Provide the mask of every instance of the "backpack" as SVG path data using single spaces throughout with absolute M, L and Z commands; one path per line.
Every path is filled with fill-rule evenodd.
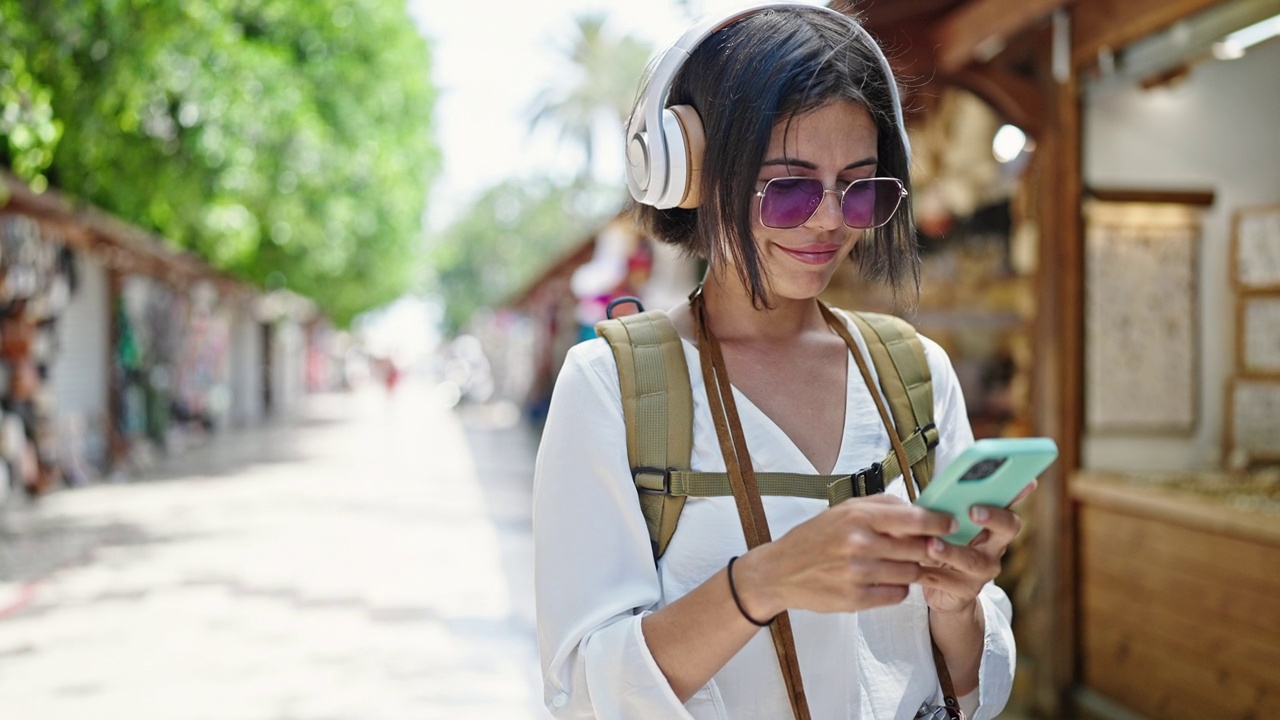
M 666 313 L 654 310 L 606 320 L 595 325 L 596 333 L 609 342 L 617 362 L 626 430 L 628 458 L 656 561 L 662 556 L 674 534 L 686 497 L 733 496 L 727 474 L 690 471 L 693 429 L 691 384 L 680 337 Z M 934 423 L 932 382 L 922 343 L 914 327 L 897 317 L 877 313 L 836 311 L 850 317 L 864 339 L 915 482 L 921 492 L 932 476 L 934 453 L 940 435 Z M 854 496 L 863 497 L 884 491 L 886 481 L 902 473 L 898 457 L 892 449 L 883 460 L 850 475 L 815 475 L 800 473 L 755 473 L 761 495 L 826 499 L 831 506 Z M 908 485 L 908 493 L 914 501 L 916 489 Z

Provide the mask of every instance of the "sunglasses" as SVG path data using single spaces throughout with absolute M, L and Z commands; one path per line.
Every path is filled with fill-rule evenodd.
M 773 229 L 789 229 L 802 226 L 810 220 L 821 205 L 826 193 L 833 193 L 839 196 L 843 220 L 846 226 L 856 229 L 868 229 L 883 226 L 890 220 L 908 193 L 899 179 L 879 177 L 854 180 L 842 190 L 827 189 L 819 179 L 804 177 L 784 177 L 769 180 L 756 195 L 760 200 L 760 220 L 764 226 Z

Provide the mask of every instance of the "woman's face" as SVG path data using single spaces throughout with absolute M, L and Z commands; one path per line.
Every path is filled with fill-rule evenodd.
M 842 191 L 851 181 L 875 176 L 877 167 L 877 128 L 869 113 L 863 106 L 848 100 L 838 100 L 784 121 L 774 127 L 766 155 L 760 168 L 756 190 L 761 191 L 768 180 L 785 177 L 817 178 L 828 190 Z M 814 298 L 826 287 L 838 266 L 849 254 L 864 231 L 847 227 L 842 216 L 839 194 L 828 192 L 810 219 L 799 227 L 788 229 L 767 228 L 760 220 L 760 198 L 754 199 L 752 211 L 754 235 L 761 268 L 766 278 L 771 302 Z

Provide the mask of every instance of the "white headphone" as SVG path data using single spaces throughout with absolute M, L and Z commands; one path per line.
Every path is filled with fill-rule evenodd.
M 889 84 L 895 118 L 909 164 L 910 149 L 899 96 L 892 69 L 876 41 L 861 24 L 844 14 L 826 7 L 794 2 L 773 2 L 737 10 L 727 16 L 705 19 L 693 26 L 659 57 L 633 111 L 626 130 L 627 185 L 636 202 L 664 209 L 676 207 L 695 208 L 699 204 L 698 190 L 705 138 L 701 120 L 691 105 L 666 107 L 670 88 L 678 72 L 700 42 L 717 31 L 751 15 L 770 9 L 793 8 L 810 8 L 831 13 L 844 19 L 864 37 L 876 55 Z

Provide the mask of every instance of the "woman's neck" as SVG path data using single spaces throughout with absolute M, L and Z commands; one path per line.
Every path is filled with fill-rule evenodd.
M 733 271 L 723 271 L 719 273 L 709 271 L 704 280 L 701 292 L 704 300 L 707 322 L 711 331 L 720 342 L 744 341 L 789 342 L 808 332 L 829 332 L 816 298 L 800 299 L 770 298 L 771 308 L 760 308 L 753 306 L 749 291 Z

